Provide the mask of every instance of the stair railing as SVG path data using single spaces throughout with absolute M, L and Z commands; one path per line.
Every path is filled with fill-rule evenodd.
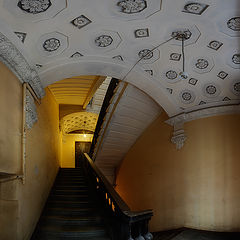
M 83 164 L 92 186 L 94 187 L 100 200 L 101 200 L 104 205 L 105 212 L 109 217 L 109 223 L 111 231 L 110 234 L 113 240 L 150 240 L 154 238 L 148 229 L 148 224 L 153 214 L 152 210 L 141 211 L 137 212 L 131 211 L 127 204 L 123 200 L 106 178 L 101 172 L 88 155 L 89 154 L 84 153 L 85 157 L 85 160 Z
M 101 109 L 98 119 L 96 127 L 93 138 L 89 154 L 92 157 L 94 150 L 96 144 L 99 136 L 99 133 L 101 129 L 101 127 L 104 121 L 104 118 L 107 112 L 107 109 L 110 104 L 111 98 L 113 97 L 115 88 L 116 88 L 120 80 L 113 78 L 112 79 L 107 90 L 103 103 Z

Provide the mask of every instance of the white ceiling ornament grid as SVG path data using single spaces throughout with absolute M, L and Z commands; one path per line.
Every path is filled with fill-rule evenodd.
M 80 112 L 76 113 L 70 114 L 62 118 L 61 123 L 61 129 L 64 134 L 67 134 L 74 131 L 80 130 L 84 130 L 94 132 L 95 130 L 98 118 L 98 114 L 87 112 Z
M 192 1 L 178 0 L 114 0 L 102 0 L 100 5 L 98 0 L 45 0 L 46 5 L 38 5 L 36 0 L 27 0 L 28 4 L 22 0 L 0 0 L 0 33 L 12 32 L 15 37 L 12 42 L 18 40 L 30 60 L 29 65 L 35 66 L 43 85 L 47 86 L 53 79 L 59 80 L 69 77 L 83 75 L 107 75 L 123 79 L 131 68 L 143 54 L 148 53 L 125 79 L 150 95 L 172 116 L 184 112 L 214 105 L 218 106 L 235 103 L 240 100 L 239 88 L 240 62 L 240 0 L 196 0 Z M 185 43 L 185 68 L 189 78 L 184 80 L 174 76 L 182 71 L 182 64 L 181 39 L 177 39 L 175 34 L 180 31 L 186 32 L 188 37 Z M 207 94 L 203 87 L 210 83 L 217 87 L 217 94 Z M 191 101 L 183 100 L 181 95 L 184 90 L 192 95 Z M 175 38 L 154 51 L 149 51 L 159 44 L 175 36 Z M 185 99 L 189 99 L 189 94 L 184 94 Z M 170 78 L 165 77 L 167 71 Z

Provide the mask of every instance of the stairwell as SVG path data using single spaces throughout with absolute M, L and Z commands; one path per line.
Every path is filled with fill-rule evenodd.
M 31 239 L 36 240 L 49 239 L 47 240 L 64 239 L 73 239 L 89 240 L 93 239 L 98 240 L 110 240 L 107 234 L 103 216 L 104 214 L 98 204 L 98 200 L 88 183 L 86 176 L 81 168 L 69 169 L 60 169 L 44 209 L 42 215 Z

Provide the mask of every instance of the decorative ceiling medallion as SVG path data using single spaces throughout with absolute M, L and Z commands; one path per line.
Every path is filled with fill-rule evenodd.
M 214 66 L 214 64 L 212 58 L 206 57 L 197 57 L 199 58 L 194 58 L 192 62 L 191 63 L 192 66 L 194 71 L 198 73 L 206 73 L 211 71 Z
M 173 37 L 173 38 L 169 43 L 172 45 L 176 45 L 181 46 L 182 44 L 182 36 L 184 36 L 185 42 L 184 40 L 184 45 L 187 46 L 193 44 L 195 44 L 199 38 L 201 34 L 199 30 L 196 25 L 187 25 L 184 23 L 179 22 L 174 26 L 169 28 L 166 32 L 165 36 L 165 40 L 167 40 L 171 37 Z
M 46 11 L 52 4 L 50 0 L 19 0 L 17 5 L 18 5 L 19 8 L 28 13 L 35 14 L 41 13 Z
M 170 56 L 170 60 L 176 61 L 180 61 L 181 58 L 181 54 L 177 53 L 172 53 Z
M 188 84 L 195 85 L 196 85 L 198 81 L 198 80 L 194 78 L 190 78 L 188 82 L 190 83 Z
M 111 58 L 121 61 L 123 61 L 123 59 L 121 55 L 118 55 Z
M 68 48 L 68 37 L 58 32 L 49 32 L 51 33 L 47 33 L 41 36 L 36 44 L 40 54 L 43 56 L 47 56 L 50 57 L 55 56 L 61 53 L 66 49 Z M 46 58 L 44 61 L 48 61 Z
M 174 40 L 182 41 L 182 37 L 180 37 L 184 35 L 185 40 L 187 40 L 191 38 L 192 34 L 190 31 L 191 30 L 185 29 L 187 30 L 180 30 L 172 32 L 171 36 L 174 38 L 176 39 Z
M 149 32 L 148 28 L 144 28 L 146 29 L 138 29 L 134 31 L 135 38 L 140 38 L 149 37 Z
M 83 15 L 80 16 L 71 21 L 72 24 L 76 27 L 80 29 L 87 25 L 91 23 L 92 21 L 85 16 Z
M 139 51 L 138 55 L 140 59 L 147 60 L 151 59 L 153 56 L 153 52 L 151 50 L 147 49 L 142 49 L 144 50 Z
M 216 40 L 212 41 L 208 44 L 208 47 L 212 49 L 217 51 L 217 50 L 224 44 Z
M 240 54 L 238 53 L 239 54 L 234 54 L 232 58 L 232 62 L 237 65 L 239 65 L 240 63 Z
M 232 100 L 230 98 L 226 97 L 222 100 L 225 101 L 227 101 Z
M 95 39 L 95 42 L 96 46 L 101 47 L 107 47 L 111 45 L 113 41 L 112 37 L 108 35 L 102 35 L 98 37 Z
M 209 83 L 205 85 L 203 89 L 203 92 L 205 96 L 210 97 L 217 97 L 220 93 L 220 88 L 214 83 Z
M 145 72 L 149 73 L 152 77 L 153 75 L 153 70 L 145 70 Z
M 220 71 L 217 76 L 222 79 L 225 79 L 228 75 L 226 72 L 222 71 Z
M 79 58 L 83 56 L 81 53 L 77 52 L 76 52 L 70 56 L 72 57 L 70 58 Z
M 204 59 L 198 59 L 196 63 L 195 64 L 196 68 L 201 69 L 206 69 L 209 65 L 208 61 Z
M 43 42 L 43 47 L 45 51 L 50 52 L 56 51 L 61 45 L 61 43 L 59 39 L 54 38 L 50 38 L 50 39 L 45 40 L 44 44 Z
M 235 95 L 240 96 L 240 82 L 238 81 L 234 81 L 232 84 L 232 91 Z
M 166 72 L 166 76 L 168 78 L 166 79 L 173 80 L 177 79 L 178 75 L 176 71 L 170 70 Z
M 188 90 L 184 90 L 180 93 L 180 97 L 181 101 L 185 104 L 188 104 L 192 103 L 195 99 L 196 98 L 194 93 L 192 91 Z
M 145 9 L 147 8 L 147 2 L 144 0 L 122 0 L 124 1 L 120 1 L 116 4 L 122 9 L 120 11 L 127 14 L 132 14 L 141 12 Z
M 192 2 L 190 3 L 189 3 L 185 5 L 183 10 L 181 11 L 183 12 L 193 14 L 201 15 L 209 6 L 209 5 L 201 3 Z
M 23 44 L 27 35 L 26 33 L 20 32 L 14 32 L 17 36 L 22 42 Z
M 171 95 L 173 93 L 173 89 L 169 88 L 167 88 L 167 90 Z
M 240 17 L 234 17 L 230 19 L 229 19 L 227 23 L 228 28 L 234 31 L 240 31 Z

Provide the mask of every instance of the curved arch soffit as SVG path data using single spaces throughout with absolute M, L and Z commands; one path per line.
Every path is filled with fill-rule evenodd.
M 148 77 L 149 74 L 144 71 L 138 66 L 137 66 L 130 72 L 126 78 L 125 77 L 129 70 L 128 66 L 132 66 L 132 64 L 118 64 L 114 62 L 110 62 L 109 59 L 98 57 L 96 61 L 96 57 L 84 57 L 84 60 L 73 61 L 69 62 L 62 61 L 54 62 L 54 65 L 48 65 L 46 70 L 39 73 L 41 81 L 44 87 L 46 87 L 51 84 L 55 82 L 66 78 L 70 78 L 75 76 L 86 75 L 93 75 L 110 76 L 121 80 L 122 79 L 127 82 L 133 85 L 144 92 L 160 105 L 166 112 L 169 116 L 173 116 L 180 113 L 181 109 L 173 101 L 170 97 L 166 89 L 162 86 L 160 82 L 155 80 Z
M 62 118 L 60 123 L 62 132 L 65 134 L 67 134 L 73 131 L 80 130 L 87 130 L 93 132 L 95 131 L 96 126 L 98 118 L 98 114 L 94 113 L 86 112 L 78 112 L 70 114 L 69 114 L 65 116 Z

